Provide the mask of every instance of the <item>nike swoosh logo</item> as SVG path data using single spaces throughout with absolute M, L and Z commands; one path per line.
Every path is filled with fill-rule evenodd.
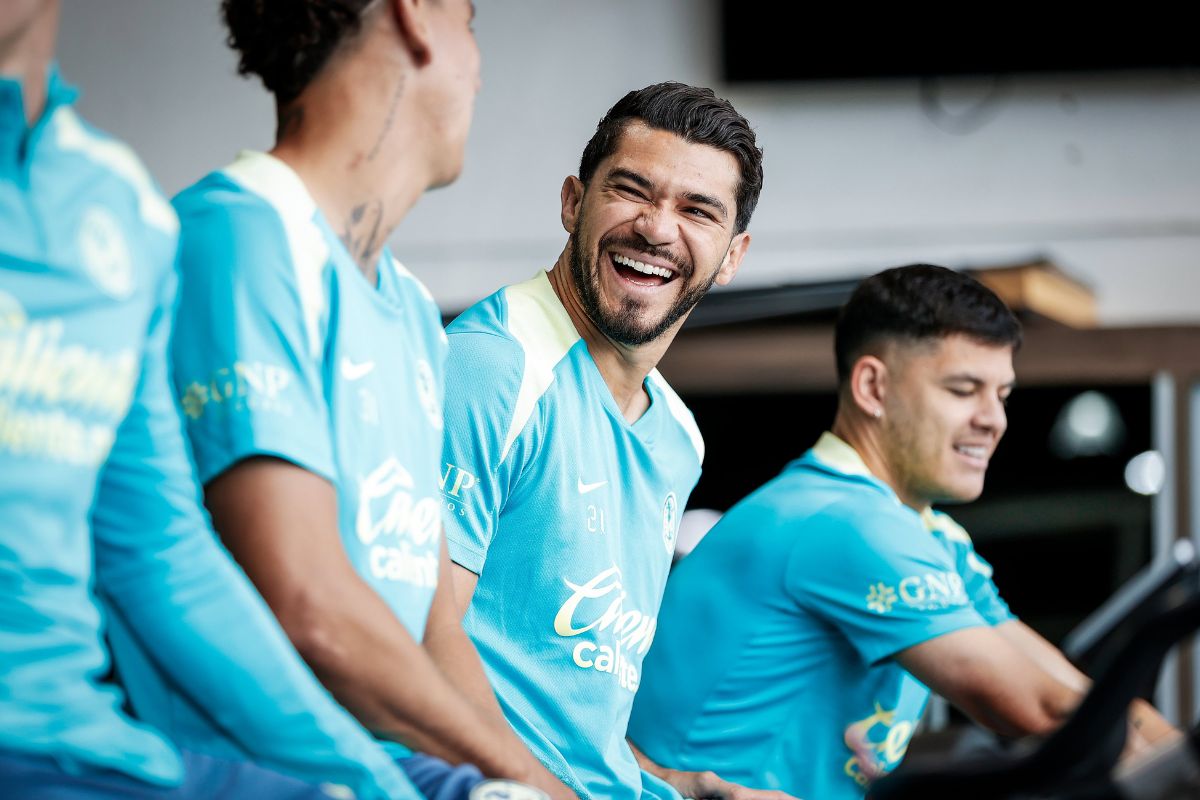
M 343 377 L 348 381 L 356 381 L 364 377 L 375 369 L 375 362 L 371 361 L 367 361 L 359 363 L 352 362 L 349 358 L 344 356 L 341 361 L 341 372 Z
M 577 487 L 579 494 L 587 494 L 606 485 L 608 482 L 607 480 L 595 483 L 585 484 L 579 477 Z

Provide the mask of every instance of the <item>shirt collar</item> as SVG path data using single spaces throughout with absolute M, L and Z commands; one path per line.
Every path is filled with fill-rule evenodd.
M 0 171 L 9 173 L 20 167 L 26 161 L 53 115 L 59 108 L 73 103 L 80 92 L 62 79 L 56 63 L 52 63 L 48 70 L 46 100 L 43 112 L 30 128 L 26 126 L 23 87 L 20 79 L 7 76 L 0 76 Z
M 852 446 L 830 431 L 825 431 L 812 449 L 813 456 L 826 466 L 844 474 L 875 478 L 859 454 Z
M 825 431 L 811 450 L 812 456 L 821 466 L 845 475 L 867 478 L 887 492 L 898 503 L 902 503 L 892 488 L 871 472 L 857 451 L 849 444 L 831 432 Z M 928 531 L 937 528 L 937 519 L 931 507 L 927 506 L 918 513 Z

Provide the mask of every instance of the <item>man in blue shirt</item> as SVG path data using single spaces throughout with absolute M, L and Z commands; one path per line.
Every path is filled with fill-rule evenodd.
M 459 173 L 480 72 L 469 0 L 430 3 L 349 1 L 284 4 L 225 0 L 223 12 L 243 73 L 258 75 L 274 96 L 279 116 L 278 141 L 270 153 L 248 153 L 179 194 L 174 203 L 181 217 L 181 302 L 172 349 L 176 386 L 214 527 L 268 601 L 300 652 L 337 699 L 383 740 L 424 794 L 439 798 L 463 797 L 485 775 L 531 782 L 564 798 L 573 796 L 538 763 L 505 722 L 456 612 L 444 549 L 439 481 L 445 339 L 438 310 L 423 286 L 389 252 L 384 242 L 425 190 L 454 181 Z M 152 648 L 129 648 L 121 665 L 138 711 L 212 750 L 230 747 L 227 727 L 156 679 Z
M 900 764 L 932 688 L 982 723 L 1005 734 L 1040 734 L 1052 730 L 1073 710 L 1088 682 L 1055 648 L 1011 615 L 992 581 L 992 568 L 976 553 L 966 532 L 930 504 L 971 501 L 981 493 L 988 461 L 1006 428 L 1005 403 L 1014 383 L 1012 353 L 1020 342 L 1020 325 L 997 297 L 973 279 L 942 268 L 920 265 L 886 271 L 863 282 L 842 311 L 835 333 L 840 405 L 832 429 L 783 473 L 731 509 L 675 571 L 666 591 L 659 634 L 630 723 L 630 739 L 660 763 L 682 769 L 702 764 L 735 780 L 777 787 L 796 795 L 830 800 L 861 797 L 870 780 Z M 1139 702 L 1130 715 L 1147 740 L 1171 733 L 1153 710 Z
M 213 798 L 417 797 L 415 791 L 380 747 L 325 693 L 292 649 L 264 604 L 217 544 L 202 510 L 168 382 L 166 349 L 176 294 L 177 218 L 134 155 L 124 145 L 88 127 L 70 107 L 76 93 L 59 78 L 51 62 L 60 6 L 57 2 L 16 2 L 0 6 L 0 720 L 0 794 L 28 799 L 88 797 Z M 118 619 L 129 635 L 152 646 L 159 665 L 178 690 L 227 725 L 238 751 L 224 758 L 178 749 L 178 741 L 124 713 L 122 693 L 104 678 L 110 665 L 103 629 Z
M 585 150 L 578 175 L 563 182 L 561 219 L 569 240 L 551 271 L 501 291 L 470 308 L 449 327 L 443 491 L 450 514 L 447 533 L 464 618 L 510 722 L 548 768 L 584 798 L 728 797 L 737 789 L 709 775 L 670 773 L 674 786 L 641 769 L 625 738 L 625 723 L 641 678 L 642 661 L 656 633 L 658 608 L 683 507 L 700 474 L 704 443 L 689 411 L 654 368 L 689 312 L 713 283 L 726 284 L 734 277 L 749 243 L 748 224 L 762 183 L 761 154 L 746 120 L 709 90 L 663 83 L 630 93 L 609 110 Z

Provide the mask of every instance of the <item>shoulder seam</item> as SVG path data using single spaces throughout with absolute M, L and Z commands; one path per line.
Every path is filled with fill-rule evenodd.
M 684 430 L 696 452 L 699 462 L 703 464 L 705 453 L 705 445 L 702 433 L 695 421 L 694 416 L 682 399 L 667 382 L 656 367 L 648 375 L 660 389 L 666 401 L 669 410 L 676 421 Z
M 303 314 L 309 357 L 320 358 L 324 349 L 321 321 L 327 315 L 329 302 L 324 281 L 324 272 L 329 260 L 329 246 L 320 230 L 312 220 L 317 208 L 297 175 L 281 162 L 265 154 L 245 153 L 232 164 L 220 170 L 219 174 L 244 191 L 258 197 L 271 209 L 281 225 L 290 253 L 290 259 Z
M 134 191 L 142 221 L 170 236 L 178 236 L 179 222 L 174 210 L 155 184 L 149 172 L 131 148 L 116 138 L 92 132 L 74 110 L 68 107 L 56 109 L 54 117 L 56 141 L 61 150 L 79 153 L 120 179 Z

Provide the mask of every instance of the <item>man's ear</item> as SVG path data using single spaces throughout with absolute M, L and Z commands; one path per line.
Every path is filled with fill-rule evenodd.
M 717 285 L 724 286 L 732 281 L 738 270 L 750 243 L 751 236 L 747 231 L 734 236 L 730 243 L 727 253 L 718 271 L 714 281 Z
M 568 176 L 563 183 L 560 195 L 561 205 L 561 222 L 567 234 L 574 234 L 577 223 L 584 194 L 585 188 L 581 181 L 576 176 Z
M 889 372 L 886 363 L 880 358 L 874 355 L 863 355 L 856 360 L 851 371 L 848 389 L 855 406 L 867 417 L 877 418 L 882 415 L 888 390 Z
M 388 0 L 388 4 L 402 39 L 415 65 L 421 67 L 428 65 L 432 59 L 432 39 L 428 17 L 430 0 Z

